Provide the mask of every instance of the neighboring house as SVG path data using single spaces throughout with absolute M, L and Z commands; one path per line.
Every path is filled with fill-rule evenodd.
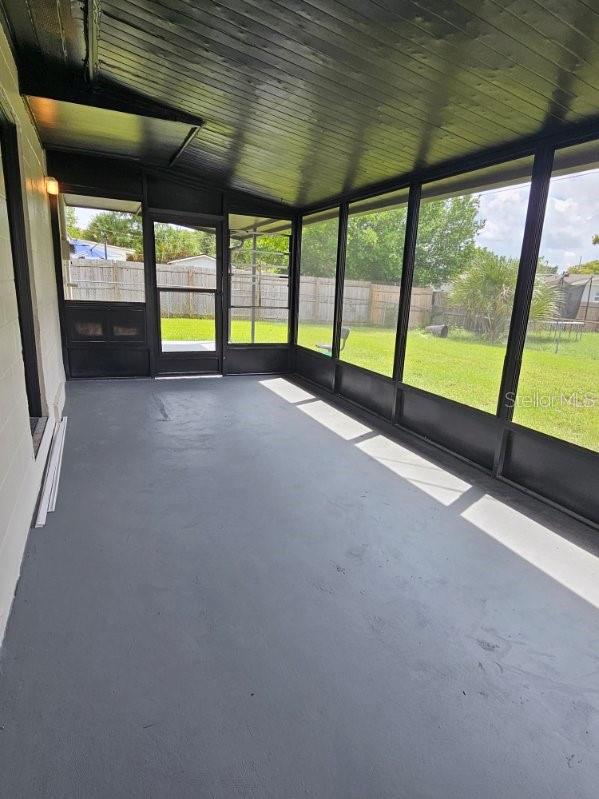
M 136 252 L 134 249 L 117 246 L 88 240 L 76 239 L 69 239 L 69 246 L 72 259 L 83 259 L 104 260 L 125 261 Z
M 172 260 L 167 262 L 169 265 L 192 266 L 197 266 L 206 268 L 207 270 L 216 272 L 216 257 L 205 254 L 201 254 Z

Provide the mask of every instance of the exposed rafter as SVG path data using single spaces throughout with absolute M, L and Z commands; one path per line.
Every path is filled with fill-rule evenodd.
M 169 162 L 169 167 L 172 167 L 179 159 L 194 139 L 199 130 L 199 126 L 193 126 L 189 131 L 181 145 L 173 155 Z

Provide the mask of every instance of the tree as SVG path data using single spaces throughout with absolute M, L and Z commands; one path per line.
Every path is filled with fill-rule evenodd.
M 93 241 L 131 249 L 135 251 L 135 260 L 141 260 L 142 248 L 142 225 L 140 217 L 127 212 L 111 211 L 104 211 L 96 214 L 90 221 L 87 228 L 84 232 L 85 237 Z
M 599 260 L 593 260 L 582 264 L 568 268 L 567 271 L 570 274 L 580 274 L 599 275 Z
M 422 203 L 420 210 L 416 251 L 416 267 L 414 273 L 414 286 L 440 286 L 451 281 L 471 263 L 476 250 L 476 235 L 484 226 L 486 220 L 478 219 L 479 200 L 477 195 L 465 195 L 443 200 L 434 200 Z
M 388 282 L 399 282 L 402 266 L 406 219 L 406 207 L 402 206 L 371 213 L 351 214 L 348 220 L 348 241 L 345 274 L 348 279 L 373 281 L 381 283 Z
M 338 218 L 335 217 L 302 226 L 302 238 L 301 261 L 300 267 L 302 276 L 335 277 L 337 247 L 338 225 Z
M 289 270 L 289 260 L 290 236 L 282 234 L 257 234 L 255 240 L 255 249 L 253 236 L 244 234 L 242 238 L 239 234 L 231 236 L 231 261 L 234 266 L 243 269 L 256 265 L 263 272 L 274 274 L 286 274 Z
M 116 246 L 133 249 L 133 260 L 143 261 L 143 234 L 141 218 L 134 214 L 126 212 L 107 211 L 97 213 L 91 220 L 83 234 L 91 240 Z M 154 230 L 157 263 L 163 263 L 180 258 L 204 254 L 216 256 L 216 238 L 213 233 L 165 223 L 155 223 Z
M 66 231 L 69 238 L 81 238 L 81 230 L 78 224 L 78 222 L 75 208 L 69 206 L 65 206 L 65 213 Z
M 529 323 L 535 324 L 543 322 L 547 322 L 559 315 L 559 306 L 563 298 L 562 290 L 555 284 L 537 280 L 534 284 L 529 313 Z
M 214 234 L 206 231 L 196 230 L 180 226 L 163 223 L 155 223 L 154 228 L 156 259 L 157 263 L 164 263 L 181 258 L 190 257 L 196 255 L 216 255 L 216 238 Z
M 474 254 L 476 233 L 485 225 L 478 217 L 479 201 L 475 194 L 425 202 L 421 206 L 416 252 L 417 264 L 413 283 L 418 286 L 438 286 L 450 281 L 464 266 Z M 403 206 L 360 214 L 350 214 L 348 226 L 346 278 L 380 282 L 399 282 L 401 274 L 407 209 Z M 303 275 L 334 277 L 337 245 L 338 218 L 303 226 L 302 245 L 301 270 Z
M 476 248 L 470 266 L 455 279 L 450 296 L 450 304 L 465 313 L 465 328 L 477 331 L 485 340 L 494 343 L 499 342 L 507 332 L 512 311 L 519 263 L 516 259 L 499 256 L 485 248 Z M 533 322 L 549 321 L 557 314 L 560 292 L 555 286 L 544 280 L 536 280 L 534 286 L 529 318 Z

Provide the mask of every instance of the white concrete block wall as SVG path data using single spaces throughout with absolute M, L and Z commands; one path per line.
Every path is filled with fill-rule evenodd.
M 34 459 L 25 384 L 24 372 L 4 185 L 2 179 L 0 195 L 0 643 L 3 636 L 20 570 L 21 561 L 42 477 L 43 463 Z M 0 28 L 0 98 L 3 106 L 11 110 L 18 129 L 20 164 L 23 181 L 25 220 L 29 256 L 43 412 L 51 417 L 50 422 L 61 415 L 64 402 L 64 379 L 48 198 L 45 191 L 45 157 L 27 110 L 18 92 L 17 72 L 7 40 Z

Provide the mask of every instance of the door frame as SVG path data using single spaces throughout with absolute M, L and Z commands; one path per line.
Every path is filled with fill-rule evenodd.
M 169 376 L 203 374 L 223 374 L 224 333 L 223 280 L 223 216 L 151 208 L 147 208 L 144 217 L 144 259 L 146 270 L 146 303 L 149 296 L 152 297 L 153 312 L 148 314 L 148 334 L 152 355 L 152 374 L 160 376 Z M 154 222 L 194 227 L 202 226 L 214 228 L 216 243 L 216 289 L 191 289 L 195 293 L 213 294 L 215 302 L 215 352 L 181 352 L 163 353 L 161 346 L 160 319 L 160 289 L 157 283 Z M 179 289 L 183 292 L 189 289 Z
M 3 169 L 11 251 L 16 294 L 26 391 L 30 416 L 39 417 L 43 416 L 34 314 L 24 209 L 22 180 L 20 168 L 18 130 L 7 108 L 6 109 L 3 94 L 0 98 L 0 146 Z

